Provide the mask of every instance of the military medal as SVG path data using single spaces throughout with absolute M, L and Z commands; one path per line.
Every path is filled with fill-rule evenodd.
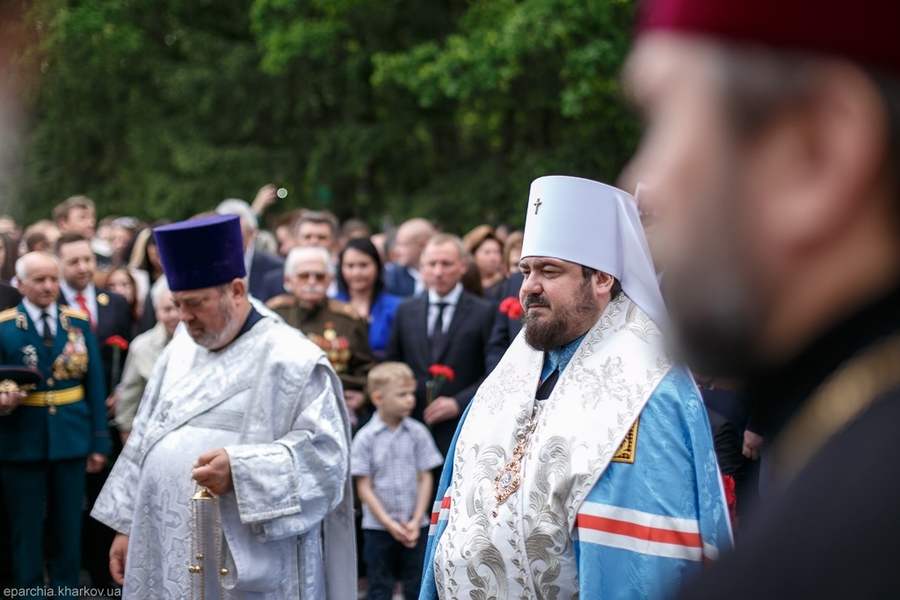
M 211 508 L 213 521 L 213 536 L 215 540 L 215 557 L 218 573 L 219 598 L 224 598 L 223 591 L 223 578 L 230 572 L 224 566 L 222 561 L 221 542 L 222 534 L 220 524 L 217 498 L 206 488 L 198 488 L 190 500 L 191 512 L 191 564 L 187 568 L 191 575 L 190 588 L 190 599 L 195 600 L 195 586 L 199 591 L 199 600 L 205 600 L 205 586 L 204 565 L 206 540 L 204 536 L 204 523 L 208 519 L 207 508 Z M 196 587 L 194 575 L 198 578 Z
M 494 481 L 494 486 L 496 504 L 492 514 L 496 518 L 499 513 L 499 506 L 505 502 L 519 488 L 521 481 L 521 462 L 530 438 L 537 426 L 537 421 L 538 402 L 534 403 L 531 415 L 517 434 L 518 441 L 512 452 L 513 456 L 497 474 Z

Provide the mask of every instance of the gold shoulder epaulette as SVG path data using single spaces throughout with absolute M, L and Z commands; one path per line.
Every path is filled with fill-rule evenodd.
M 79 309 L 76 309 L 66 305 L 60 305 L 60 312 L 68 317 L 80 319 L 84 321 L 89 321 L 89 317 L 88 313 Z
M 361 318 L 357 311 L 348 303 L 339 300 L 329 299 L 329 310 L 334 313 L 342 315 L 354 320 L 359 320 Z
M 16 306 L 11 308 L 7 309 L 0 312 L 0 322 L 4 322 L 10 320 L 12 320 L 16 318 L 18 314 L 18 309 Z
M 266 301 L 266 306 L 271 309 L 277 309 L 296 305 L 297 301 L 296 297 L 290 294 L 280 294 L 282 295 L 275 296 Z

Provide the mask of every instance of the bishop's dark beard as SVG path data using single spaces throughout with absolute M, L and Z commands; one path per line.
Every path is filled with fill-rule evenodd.
M 539 351 L 548 351 L 562 348 L 587 331 L 599 318 L 597 301 L 590 293 L 591 278 L 586 278 L 579 292 L 574 307 L 552 307 L 547 297 L 543 295 L 527 295 L 522 303 L 526 313 L 523 319 L 525 339 L 529 346 Z M 546 306 L 551 309 L 550 313 L 539 316 L 528 308 L 534 305 Z

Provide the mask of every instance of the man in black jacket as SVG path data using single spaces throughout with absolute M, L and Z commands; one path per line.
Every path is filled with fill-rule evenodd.
M 405 300 L 397 310 L 387 350 L 387 359 L 404 362 L 412 368 L 417 380 L 416 405 L 412 416 L 423 421 L 430 426 L 438 447 L 445 456 L 460 418 L 486 374 L 485 349 L 496 311 L 494 304 L 463 291 L 460 281 L 468 266 L 462 242 L 455 235 L 437 234 L 430 239 L 424 248 L 421 259 L 422 274 L 429 291 L 422 296 Z M 432 399 L 426 398 L 426 388 L 432 377 L 428 369 L 435 364 L 449 366 L 454 372 L 453 380 L 443 382 Z
M 900 57 L 895 32 L 900 4 L 863 0 L 848 5 L 830 0 L 816 4 L 814 24 L 804 1 L 714 2 L 706 0 L 655 0 L 645 3 L 642 30 L 626 70 L 626 86 L 653 126 L 631 168 L 632 175 L 656 191 L 669 308 L 677 331 L 698 372 L 744 378 L 764 443 L 761 456 L 763 508 L 742 526 L 742 537 L 735 549 L 683 591 L 683 598 L 900 598 L 900 579 L 896 575 L 900 473 L 894 448 L 900 416 L 900 260 Z

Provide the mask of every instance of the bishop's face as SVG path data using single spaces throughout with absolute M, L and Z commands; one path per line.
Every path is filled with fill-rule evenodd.
M 528 257 L 520 261 L 520 269 L 524 276 L 520 292 L 520 301 L 524 310 L 524 321 L 525 339 L 532 348 L 542 351 L 554 350 L 565 346 L 589 330 L 598 319 L 608 300 L 608 288 L 605 297 L 597 295 L 595 283 L 596 276 L 585 277 L 581 266 L 571 262 L 546 257 Z

